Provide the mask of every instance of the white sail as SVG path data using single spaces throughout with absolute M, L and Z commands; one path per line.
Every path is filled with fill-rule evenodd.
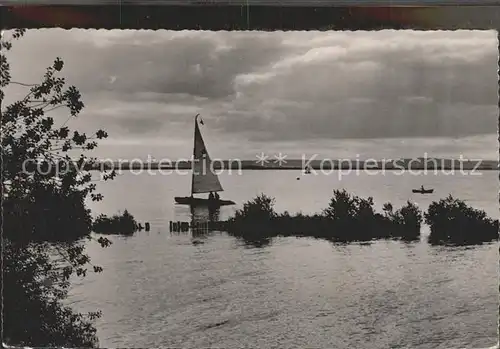
M 223 189 L 217 175 L 211 171 L 211 161 L 198 126 L 197 118 L 195 120 L 194 146 L 193 157 L 192 190 L 192 194 L 200 193 L 217 192 L 223 191 Z

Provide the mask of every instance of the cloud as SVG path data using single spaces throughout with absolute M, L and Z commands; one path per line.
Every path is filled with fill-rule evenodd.
M 448 137 L 453 138 L 496 133 L 498 116 L 497 105 L 497 37 L 495 31 L 442 31 L 302 32 L 234 32 L 79 30 L 44 29 L 31 31 L 9 52 L 15 81 L 36 82 L 57 55 L 63 58 L 68 82 L 77 86 L 84 97 L 86 109 L 75 125 L 90 129 L 105 128 L 112 137 L 136 139 L 164 138 L 191 141 L 193 116 L 197 113 L 202 114 L 215 138 L 237 140 L 242 148 L 247 144 L 290 142 L 305 144 L 340 139 L 361 139 L 433 137 Z

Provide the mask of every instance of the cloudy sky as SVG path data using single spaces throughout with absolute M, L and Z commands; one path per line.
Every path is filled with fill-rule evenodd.
M 45 69 L 59 55 L 65 62 L 64 76 L 81 91 L 86 107 L 84 113 L 67 125 L 90 132 L 103 127 L 110 136 L 94 154 L 98 156 L 127 159 L 137 157 L 174 158 L 191 156 L 194 114 L 200 113 L 205 121 L 202 131 L 212 158 L 255 158 L 255 154 L 281 152 L 297 158 L 315 153 L 328 158 L 362 157 L 391 158 L 429 155 L 497 159 L 497 37 L 494 31 L 415 32 L 411 31 L 349 32 L 236 32 L 77 30 L 44 29 L 30 31 L 9 53 L 14 81 L 38 82 Z M 8 91 L 8 98 L 14 100 L 23 91 L 13 88 Z M 63 115 L 55 115 L 62 121 L 67 118 Z

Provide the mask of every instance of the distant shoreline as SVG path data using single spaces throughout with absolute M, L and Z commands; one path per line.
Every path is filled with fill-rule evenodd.
M 286 160 L 281 165 L 272 161 L 264 164 L 260 164 L 252 160 L 215 160 L 212 165 L 213 170 L 304 170 L 306 164 L 312 170 L 389 170 L 393 171 L 404 170 L 467 170 L 465 171 L 482 170 L 493 171 L 498 170 L 498 161 L 486 160 L 463 161 L 451 159 L 427 159 L 424 161 L 417 159 L 405 159 L 401 160 L 389 161 L 382 162 L 354 160 L 335 161 L 325 160 L 315 160 L 308 163 L 301 160 Z M 165 163 L 155 162 L 146 162 L 142 163 L 138 162 L 98 162 L 92 166 L 88 166 L 84 169 L 91 170 L 137 170 L 141 169 L 146 170 L 192 170 L 191 160 Z

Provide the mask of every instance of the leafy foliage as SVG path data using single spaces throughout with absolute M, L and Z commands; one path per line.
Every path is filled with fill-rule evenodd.
M 300 213 L 292 215 L 288 212 L 277 214 L 273 209 L 274 199 L 262 194 L 253 200 L 245 203 L 242 210 L 238 210 L 229 221 L 229 232 L 248 241 L 260 241 L 277 236 L 309 236 L 338 242 L 367 241 L 375 239 L 392 239 L 414 240 L 420 238 L 420 228 L 422 220 L 422 213 L 418 207 L 410 202 L 395 212 L 390 204 L 385 204 L 385 216 L 375 212 L 373 198 L 364 199 L 350 194 L 343 190 L 335 190 L 328 206 L 321 214 L 307 215 Z
M 12 81 L 7 54 L 12 47 L 12 41 L 23 37 L 25 30 L 13 31 L 10 41 L 3 36 L 0 40 L 0 90 L 2 142 L 1 152 L 3 249 L 3 327 L 4 341 L 10 345 L 85 347 L 97 346 L 97 339 L 92 322 L 100 313 L 78 314 L 61 304 L 67 295 L 71 275 L 85 276 L 87 271 L 100 272 L 102 268 L 92 264 L 84 248 L 83 239 L 93 239 L 90 234 L 92 223 L 90 212 L 85 205 L 85 199 L 101 200 L 102 196 L 96 192 L 90 173 L 83 171 L 85 164 L 92 164 L 96 159 L 85 157 L 83 152 L 97 147 L 97 140 L 107 137 L 106 131 L 99 130 L 91 136 L 70 130 L 66 123 L 79 115 L 84 106 L 80 93 L 74 86 L 67 87 L 65 79 L 59 75 L 65 65 L 59 57 L 45 72 L 39 84 L 29 84 Z M 4 107 L 5 89 L 14 85 L 27 87 L 26 95 L 20 100 Z M 69 118 L 59 127 L 47 113 L 60 108 L 66 108 Z M 109 246 L 110 240 L 101 237 L 96 241 L 104 247 Z M 107 172 L 101 176 L 105 180 L 115 177 L 115 172 Z M 70 151 L 82 151 L 78 159 L 69 156 Z
M 36 343 L 42 343 L 47 346 L 60 346 L 71 347 L 77 345 L 83 347 L 92 347 L 97 345 L 96 331 L 90 320 L 95 319 L 100 313 L 90 313 L 86 315 L 75 313 L 69 308 L 62 305 L 60 300 L 66 297 L 69 284 L 69 276 L 78 265 L 76 261 L 63 267 L 55 266 L 46 250 L 54 247 L 44 244 L 33 244 L 29 248 L 20 246 L 4 241 L 4 341 L 9 344 L 26 345 L 32 345 Z
M 241 210 L 236 211 L 235 215 L 235 219 L 243 219 L 252 220 L 256 221 L 269 220 L 275 217 L 276 215 L 274 208 L 275 199 L 267 196 L 263 194 L 259 194 L 255 199 L 244 204 Z
M 104 215 L 99 215 L 95 220 L 93 224 L 93 231 L 97 233 L 104 234 L 118 234 L 131 235 L 139 229 L 139 225 L 131 214 L 126 210 L 120 215 L 113 215 L 112 217 L 108 217 Z
M 437 202 L 432 203 L 425 214 L 425 220 L 432 230 L 429 236 L 429 242 L 433 244 L 453 244 L 460 245 L 479 244 L 485 242 L 489 242 L 498 239 L 498 228 L 499 222 L 488 217 L 484 211 L 475 209 L 469 206 L 462 200 L 456 199 L 449 195 L 448 197 Z
M 402 207 L 394 212 L 392 204 L 388 203 L 385 204 L 383 209 L 386 217 L 388 217 L 391 222 L 390 227 L 391 237 L 396 238 L 400 238 L 408 241 L 420 239 L 420 230 L 423 219 L 423 214 L 419 207 L 415 204 L 407 200 L 407 203 Z
M 276 214 L 274 210 L 275 199 L 262 194 L 252 200 L 244 204 L 242 209 L 236 211 L 234 216 L 229 221 L 229 233 L 243 237 L 247 243 L 259 246 L 267 245 L 269 242 L 269 237 L 274 233 L 273 219 L 276 218 Z
M 323 212 L 324 216 L 331 220 L 335 227 L 336 233 L 336 238 L 342 241 L 359 240 L 370 240 L 376 237 L 382 221 L 382 216 L 375 214 L 373 198 L 369 197 L 366 199 L 351 195 L 344 190 L 334 190 L 333 195 L 328 206 Z

